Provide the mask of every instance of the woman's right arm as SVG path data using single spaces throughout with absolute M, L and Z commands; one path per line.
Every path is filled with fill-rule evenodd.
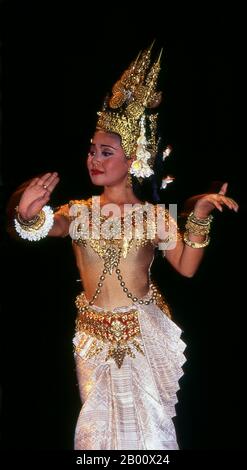
M 47 173 L 39 177 L 32 179 L 23 191 L 18 204 L 18 214 L 21 220 L 29 222 L 37 216 L 50 199 L 50 197 L 59 180 L 58 174 L 55 172 L 51 173 Z M 67 206 L 63 206 L 63 210 L 59 210 L 54 216 L 54 223 L 48 234 L 50 236 L 65 237 L 69 232 L 69 222 Z

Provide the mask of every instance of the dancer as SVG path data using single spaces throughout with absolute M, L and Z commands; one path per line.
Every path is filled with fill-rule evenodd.
M 180 233 L 176 223 L 176 213 L 171 213 L 163 205 L 149 203 L 137 196 L 131 183 L 136 180 L 141 182 L 147 178 L 154 178 L 155 159 L 159 153 L 159 140 L 157 134 L 157 114 L 155 110 L 161 102 L 161 93 L 156 89 L 160 66 L 160 56 L 152 65 L 150 48 L 140 54 L 116 83 L 98 115 L 96 129 L 91 141 L 87 164 L 92 183 L 103 188 L 101 195 L 68 203 L 62 206 L 54 213 L 47 204 L 59 180 L 58 173 L 48 173 L 31 181 L 20 198 L 15 219 L 15 229 L 21 237 L 31 241 L 37 241 L 47 236 L 64 237 L 70 235 L 84 291 L 75 299 L 78 311 L 74 343 L 78 382 L 82 401 L 82 406 L 75 432 L 75 449 L 122 449 L 178 449 L 176 434 L 173 421 L 177 399 L 178 383 L 183 371 L 185 345 L 181 339 L 181 329 L 173 322 L 168 305 L 157 287 L 151 280 L 150 272 L 155 250 L 160 249 L 164 256 L 164 262 L 168 262 L 183 276 L 192 277 L 201 263 L 205 249 L 210 241 L 211 212 L 224 206 L 237 212 L 238 204 L 226 195 L 227 183 L 223 184 L 218 193 L 200 195 L 195 198 L 195 204 L 187 220 L 184 233 Z

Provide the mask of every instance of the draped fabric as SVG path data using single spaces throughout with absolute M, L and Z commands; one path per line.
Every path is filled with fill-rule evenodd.
M 118 449 L 122 450 L 169 449 L 178 449 L 176 434 L 172 418 L 176 415 L 175 408 L 179 386 L 179 380 L 183 374 L 182 367 L 185 361 L 184 351 L 185 345 L 181 338 L 181 329 L 154 304 L 144 305 L 137 304 L 137 308 L 141 334 L 138 338 L 144 354 L 136 350 L 135 357 L 125 356 L 122 366 L 118 368 L 116 362 L 111 358 L 104 360 L 107 356 L 107 344 L 96 354 L 88 358 L 87 353 L 96 339 L 83 332 L 76 332 L 73 342 L 76 347 L 79 343 L 84 345 L 75 354 L 78 382 L 81 398 L 83 405 L 78 420 L 75 433 L 75 450 L 106 450 Z M 131 306 L 115 308 L 114 311 L 124 313 L 129 311 Z M 93 306 L 98 311 L 104 311 L 101 307 Z

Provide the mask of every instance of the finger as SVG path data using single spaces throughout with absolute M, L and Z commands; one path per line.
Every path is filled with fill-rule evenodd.
M 229 197 L 228 196 L 228 201 L 229 199 L 232 203 L 237 204 L 236 202 L 233 198 Z
M 238 209 L 238 204 L 231 198 L 226 197 L 222 196 L 221 195 L 221 199 L 224 205 L 225 205 L 230 209 L 234 209 L 236 212 Z
M 38 183 L 41 187 L 43 185 L 45 181 L 51 174 L 51 172 L 47 172 L 49 173 L 46 173 L 40 177 L 38 179 Z
M 228 184 L 226 181 L 221 187 L 218 193 L 218 194 L 225 195 L 227 190 Z
M 222 202 L 225 204 L 223 205 L 226 205 L 229 209 L 233 209 L 234 206 L 233 206 L 232 202 L 231 202 L 227 200 L 226 200 Z
M 45 189 L 47 189 L 49 186 L 58 175 L 57 172 L 53 172 L 55 173 L 49 173 L 45 175 L 41 178 L 40 179 L 38 184 L 44 188 Z
M 232 207 L 235 212 L 237 212 L 239 208 L 239 206 L 235 201 L 232 205 L 234 206 Z
M 51 181 L 47 186 L 46 190 L 50 193 L 52 192 L 58 183 L 59 181 L 59 177 L 54 177 Z
M 58 177 L 58 173 L 56 172 L 54 172 L 50 174 L 51 175 L 47 177 L 43 182 L 43 184 L 47 185 L 48 186 L 52 183 L 54 179 Z
M 223 209 L 220 203 L 216 201 L 214 203 L 216 208 L 222 212 L 223 210 Z
M 39 178 L 37 177 L 33 179 L 32 180 L 28 186 L 28 188 L 30 188 L 36 185 L 37 185 L 38 181 L 39 183 Z
M 216 200 L 220 203 L 222 204 L 222 203 L 226 205 L 230 205 L 229 204 L 231 205 L 232 203 L 230 199 L 230 198 L 227 197 L 221 194 L 219 194 L 218 193 L 217 198 Z
M 233 199 L 232 198 L 228 198 L 232 203 L 234 211 L 236 211 L 237 212 L 239 208 L 239 206 L 237 202 Z

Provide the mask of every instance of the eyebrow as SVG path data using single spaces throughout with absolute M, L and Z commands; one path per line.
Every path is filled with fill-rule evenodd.
M 109 147 L 115 150 L 116 150 L 121 147 L 114 147 L 108 144 L 100 144 L 101 147 Z M 95 146 L 97 144 L 91 143 L 91 145 Z

